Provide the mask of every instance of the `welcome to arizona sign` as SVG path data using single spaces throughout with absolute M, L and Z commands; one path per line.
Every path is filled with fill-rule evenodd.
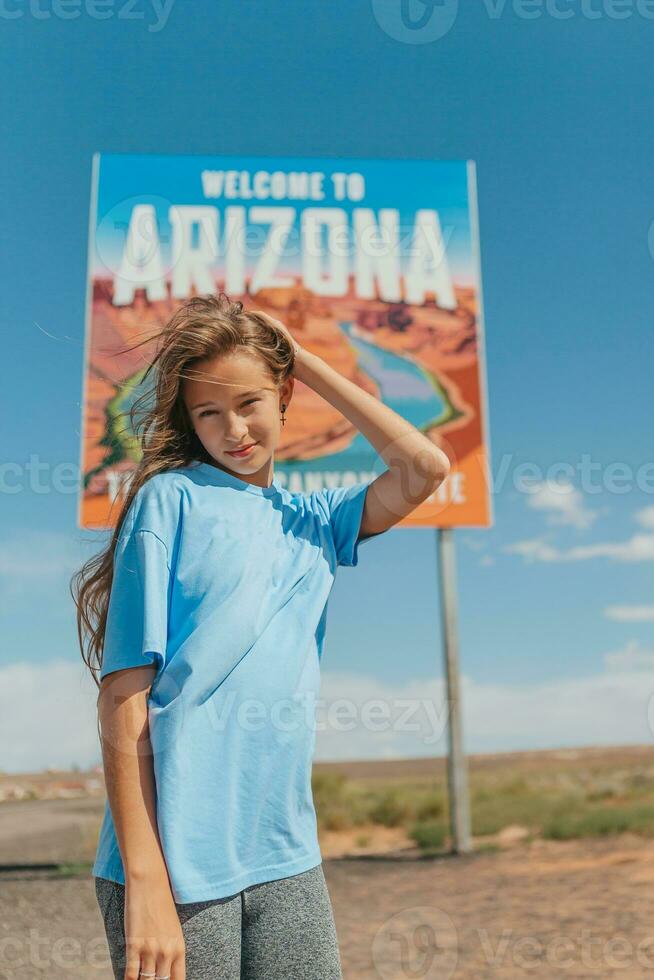
M 129 407 L 142 391 L 141 380 L 155 346 L 117 355 L 118 350 L 159 329 L 189 296 L 223 291 L 249 308 L 264 310 L 286 323 L 302 345 L 327 360 L 336 370 L 385 402 L 446 450 L 454 467 L 440 490 L 400 523 L 404 526 L 489 526 L 491 518 L 480 273 L 474 163 L 463 161 L 404 161 L 333 158 L 267 158 L 96 154 L 93 161 L 82 417 L 80 527 L 110 527 L 116 511 L 114 503 L 139 461 L 139 445 L 129 427 Z M 386 469 L 386 463 L 351 423 L 308 387 L 296 381 L 292 407 L 275 460 L 275 476 L 290 489 L 302 491 L 368 480 Z

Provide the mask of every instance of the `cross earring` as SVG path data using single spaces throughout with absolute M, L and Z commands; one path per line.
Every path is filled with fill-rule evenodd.
M 285 425 L 285 420 L 286 422 L 285 416 L 286 404 L 282 403 L 281 407 L 282 413 L 281 418 L 282 426 Z

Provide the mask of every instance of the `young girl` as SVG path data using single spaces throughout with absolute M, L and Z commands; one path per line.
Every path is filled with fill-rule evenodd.
M 322 868 L 311 786 L 315 715 L 328 600 L 338 565 L 356 566 L 359 543 L 392 527 L 435 490 L 450 470 L 447 456 L 411 424 L 297 343 L 283 324 L 264 313 L 246 310 L 223 294 L 194 298 L 181 307 L 159 335 L 156 390 L 142 439 L 142 458 L 121 508 L 110 546 L 77 572 L 74 590 L 81 652 L 99 686 L 98 707 L 107 798 L 93 873 L 116 979 L 329 980 L 342 977 L 332 908 Z M 274 455 L 292 398 L 295 378 L 312 388 L 362 432 L 389 467 L 370 483 L 291 493 L 274 476 Z

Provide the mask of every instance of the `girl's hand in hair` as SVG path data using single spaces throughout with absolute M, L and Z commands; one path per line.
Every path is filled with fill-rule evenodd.
M 297 380 L 304 381 L 304 376 L 305 366 L 308 360 L 311 360 L 314 356 L 299 344 L 285 324 L 275 318 L 269 317 L 273 321 L 276 327 L 285 335 L 294 351 L 295 356 L 294 358 L 293 375 Z
M 302 350 L 301 346 L 292 335 L 287 327 L 279 320 L 272 318 L 277 327 L 287 338 L 294 351 L 296 359 L 299 356 Z

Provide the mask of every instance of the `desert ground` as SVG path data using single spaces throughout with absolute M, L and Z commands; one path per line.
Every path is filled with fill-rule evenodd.
M 320 830 L 324 868 L 332 899 L 346 980 L 422 978 L 480 980 L 487 978 L 645 978 L 654 973 L 654 837 L 629 830 L 569 839 L 547 839 L 517 823 L 509 823 L 496 833 L 473 836 L 473 850 L 463 855 L 446 850 L 425 856 L 400 826 L 369 825 Z M 5 801 L 0 804 L 0 980 L 112 978 L 101 917 L 97 908 L 90 868 L 105 797 L 94 790 L 98 774 L 84 774 L 92 790 L 75 794 L 73 786 L 85 784 L 80 774 L 44 774 L 40 776 L 0 776 L 0 794 L 5 785 Z M 598 760 L 603 760 L 605 785 L 608 773 L 645 772 L 654 754 L 648 746 L 627 750 L 584 750 L 565 753 L 525 753 L 472 759 L 473 770 L 531 773 L 589 771 Z M 345 771 L 348 778 L 399 781 L 434 772 L 439 760 L 410 760 L 406 762 L 333 764 L 322 769 Z M 25 798 L 7 798 L 7 784 L 31 786 Z M 61 795 L 47 796 L 52 784 L 65 785 Z

